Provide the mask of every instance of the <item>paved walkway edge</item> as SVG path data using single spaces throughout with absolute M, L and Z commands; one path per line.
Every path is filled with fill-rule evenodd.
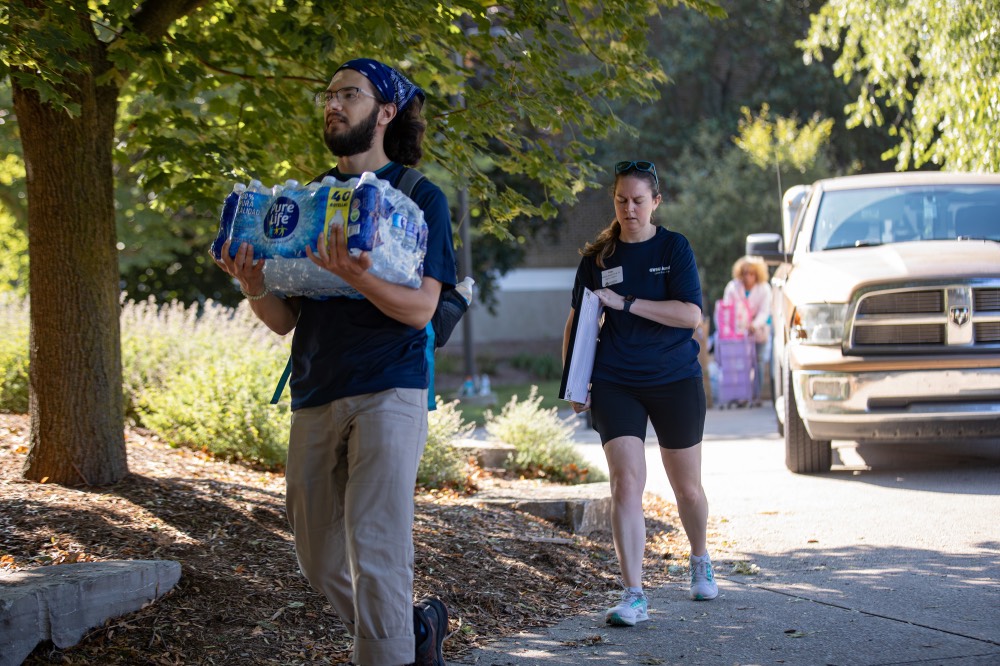
M 76 644 L 88 630 L 101 625 L 108 619 L 136 611 L 167 593 L 180 579 L 181 565 L 172 561 L 107 561 L 46 566 L 0 576 L 0 666 L 16 666 L 22 663 L 38 643 L 49 639 L 61 649 Z

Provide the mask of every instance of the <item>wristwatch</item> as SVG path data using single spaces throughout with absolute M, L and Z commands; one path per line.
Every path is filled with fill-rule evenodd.
M 623 307 L 623 313 L 629 313 L 631 306 L 636 299 L 635 295 L 627 295 L 624 300 Z

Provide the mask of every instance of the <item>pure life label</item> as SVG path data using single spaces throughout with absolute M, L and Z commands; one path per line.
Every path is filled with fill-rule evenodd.
M 235 241 L 248 241 L 254 246 L 255 257 L 271 258 L 276 257 L 299 258 L 306 257 L 306 247 L 314 247 L 320 235 L 328 234 L 331 221 L 339 210 L 343 216 L 350 204 L 353 188 L 324 186 L 311 188 L 286 188 L 279 196 L 270 196 L 264 193 L 246 191 L 240 197 L 233 223 L 233 236 Z
M 276 199 L 268 211 L 264 221 L 264 228 L 266 237 L 273 240 L 278 240 L 292 236 L 298 224 L 299 218 L 299 206 L 294 200 L 283 196 Z

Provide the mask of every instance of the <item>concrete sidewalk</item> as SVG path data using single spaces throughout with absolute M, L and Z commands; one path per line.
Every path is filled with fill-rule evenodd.
M 876 664 L 946 664 L 950 666 L 994 666 L 1000 663 L 999 628 L 982 626 L 981 637 L 962 635 L 850 606 L 812 601 L 804 593 L 796 593 L 794 574 L 773 586 L 749 576 L 719 577 L 721 596 L 710 602 L 688 601 L 686 586 L 670 586 L 648 591 L 651 619 L 632 628 L 607 627 L 600 612 L 568 619 L 551 628 L 522 634 L 479 650 L 454 663 L 499 666 L 565 664 L 678 664 L 711 666 L 781 664 L 821 665 Z M 980 608 L 984 623 L 996 609 Z M 954 610 L 974 616 L 975 607 Z
M 993 537 L 959 555 L 940 545 L 916 543 L 921 537 L 888 535 L 884 543 L 873 535 L 844 547 L 825 534 L 820 543 L 770 552 L 757 549 L 750 558 L 761 570 L 755 575 L 735 574 L 731 562 L 715 558 L 720 597 L 707 603 L 688 600 L 686 581 L 648 590 L 651 620 L 628 629 L 606 626 L 602 607 L 562 621 L 558 625 L 509 637 L 448 663 L 491 666 L 586 664 L 628 665 L 673 664 L 716 666 L 777 664 L 810 666 L 814 664 L 992 666 L 1000 664 L 1000 543 Z M 714 483 L 750 483 L 749 478 L 764 479 L 763 496 L 786 493 L 774 480 L 785 477 L 800 492 L 821 493 L 827 503 L 846 508 L 838 520 L 851 524 L 851 509 L 838 492 L 845 488 L 885 497 L 880 472 L 866 473 L 869 483 L 859 483 L 849 470 L 813 478 L 786 474 L 781 463 L 783 445 L 777 437 L 772 412 L 766 408 L 710 411 L 705 429 L 709 458 L 734 448 L 766 451 L 766 458 L 751 464 L 741 461 L 738 471 L 715 472 Z M 916 501 L 944 484 L 946 475 L 933 469 L 909 487 L 891 491 Z M 1000 488 L 989 489 L 1000 474 L 996 461 L 986 474 L 986 491 L 965 487 L 979 508 L 994 511 Z M 581 452 L 595 462 L 602 456 L 597 436 L 582 424 L 576 433 Z M 757 497 L 752 513 L 780 513 L 778 530 L 794 530 L 796 523 L 786 509 L 774 512 Z M 948 508 L 927 515 L 926 531 L 934 531 L 951 514 Z M 723 540 L 746 525 L 729 523 L 723 514 L 717 530 Z M 804 520 L 831 520 L 806 510 Z M 616 591 L 608 590 L 607 606 L 615 604 Z M 890 471 L 893 486 L 907 484 Z M 785 498 L 786 502 L 809 499 L 801 494 Z M 947 495 L 931 499 L 946 505 Z

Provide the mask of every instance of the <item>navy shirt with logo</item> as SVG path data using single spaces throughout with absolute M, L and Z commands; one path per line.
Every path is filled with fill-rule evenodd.
M 322 405 L 340 398 L 377 392 L 393 388 L 427 388 L 429 384 L 429 365 L 426 353 L 428 338 L 426 329 L 415 329 L 384 314 L 367 299 L 336 297 L 323 300 L 298 298 L 299 314 L 292 341 L 291 406 L 292 410 Z M 444 287 L 456 284 L 456 267 L 448 202 L 441 189 L 425 178 L 413 190 L 411 198 L 422 209 L 428 228 L 428 240 L 423 276 L 437 279 Z M 405 169 L 402 165 L 391 162 L 375 174 L 396 187 Z M 329 174 L 340 180 L 346 180 L 358 174 L 342 174 L 333 169 Z
M 579 310 L 584 287 L 594 291 L 606 287 L 623 296 L 633 295 L 638 299 L 656 301 L 676 300 L 702 306 L 702 296 L 699 276 L 693 251 L 687 239 L 681 234 L 659 227 L 651 239 L 637 243 L 616 242 L 614 254 L 605 259 L 605 268 L 601 270 L 593 256 L 583 256 L 577 272 L 572 300 L 573 308 Z M 701 376 L 701 367 L 698 359 L 699 347 L 691 329 L 666 326 L 631 313 L 606 308 L 591 380 L 638 387 L 660 386 L 676 381 Z M 602 274 L 610 278 L 602 282 Z

